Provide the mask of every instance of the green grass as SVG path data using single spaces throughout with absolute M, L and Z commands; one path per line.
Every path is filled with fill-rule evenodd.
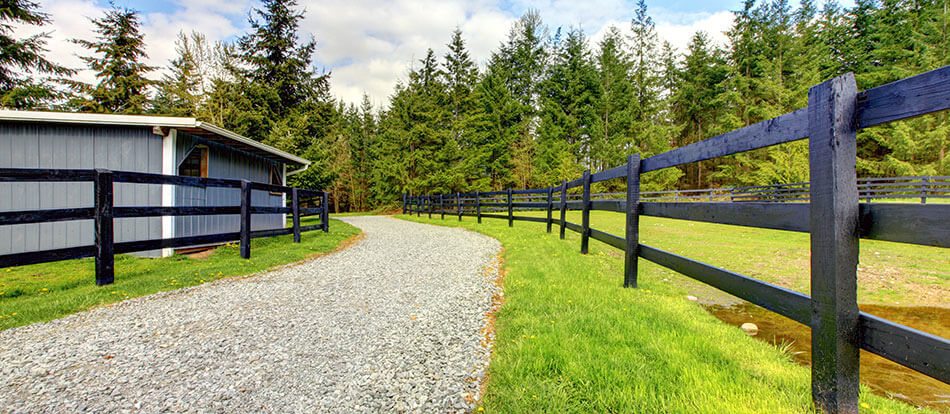
M 642 216 L 640 220 L 640 242 L 655 247 L 807 294 L 810 292 L 810 234 Z M 858 275 L 858 299 L 860 303 L 946 306 L 946 298 L 950 293 L 950 270 L 947 266 L 947 249 L 943 248 L 861 239 L 860 244 L 860 261 Z M 621 213 L 594 211 L 591 215 L 591 227 L 623 237 L 625 220 Z M 581 223 L 580 212 L 568 212 L 567 221 Z M 621 251 L 608 248 L 606 253 L 619 258 Z M 543 216 L 538 212 L 518 214 Z M 517 227 L 527 222 L 516 222 Z
M 509 229 L 505 220 L 485 219 L 480 226 L 471 218 L 445 220 L 398 216 L 407 220 L 467 228 L 499 239 L 505 248 L 505 303 L 497 314 L 495 346 L 482 405 L 486 412 L 521 413 L 552 412 L 723 413 L 813 413 L 810 392 L 810 370 L 794 363 L 789 355 L 769 344 L 751 338 L 707 313 L 701 306 L 685 299 L 683 287 L 669 270 L 640 260 L 640 289 L 622 289 L 622 260 L 611 247 L 592 240 L 589 256 L 578 254 L 579 236 L 569 231 L 566 240 L 558 240 L 556 226 L 553 234 L 544 233 L 544 224 L 519 222 Z M 864 388 L 861 398 L 863 412 L 922 412 L 912 406 L 874 395 Z M 645 235 L 656 240 L 657 247 L 671 248 L 658 238 L 662 231 L 648 230 Z M 746 253 L 738 250 L 726 260 L 745 260 Z M 643 220 L 644 227 L 671 222 Z M 706 234 L 705 239 L 716 241 L 721 235 Z M 678 246 L 686 249 L 691 242 L 683 239 Z M 745 248 L 748 242 L 730 248 Z M 597 222 L 614 219 L 599 217 Z M 715 247 L 703 247 L 710 253 Z
M 334 219 L 330 225 L 330 232 L 313 231 L 302 233 L 301 244 L 293 244 L 291 235 L 252 240 L 251 260 L 240 259 L 239 249 L 236 244 L 219 247 L 206 258 L 201 259 L 178 255 L 165 258 L 142 258 L 129 255 L 117 255 L 115 262 L 115 284 L 97 288 L 94 282 L 94 262 L 91 258 L 0 269 L 0 330 L 54 319 L 83 310 L 131 298 L 200 284 L 223 278 L 252 274 L 275 266 L 303 260 L 310 256 L 331 251 L 340 245 L 343 241 L 359 234 L 359 229 Z

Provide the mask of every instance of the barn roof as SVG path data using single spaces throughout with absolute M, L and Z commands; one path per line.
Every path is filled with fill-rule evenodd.
M 15 121 L 126 126 L 137 126 L 157 128 L 174 128 L 202 138 L 258 155 L 262 157 L 282 163 L 303 166 L 309 166 L 312 162 L 253 140 L 220 127 L 193 118 L 183 117 L 78 113 L 38 111 L 0 110 L 0 121 Z

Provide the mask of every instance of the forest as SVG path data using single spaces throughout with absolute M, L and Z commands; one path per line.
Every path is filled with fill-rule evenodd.
M 43 26 L 51 19 L 34 2 L 15 0 L 0 16 L 0 106 L 11 108 L 193 116 L 314 161 L 308 172 L 292 177 L 292 185 L 330 190 L 336 211 L 364 211 L 397 205 L 402 194 L 463 192 L 546 187 L 577 177 L 587 168 L 595 172 L 624 163 L 628 154 L 654 155 L 807 106 L 809 87 L 838 75 L 853 71 L 860 91 L 950 64 L 948 0 L 860 0 L 846 9 L 831 1 L 820 5 L 808 0 L 795 9 L 783 0 L 767 2 L 745 0 L 726 34 L 727 45 L 715 44 L 708 33 L 696 32 L 686 50 L 680 51 L 659 37 L 644 0 L 638 1 L 627 31 L 613 26 L 595 43 L 581 28 L 547 27 L 540 11 L 528 11 L 509 28 L 507 37 L 484 63 L 472 59 L 461 30 L 446 34 L 447 53 L 438 57 L 430 47 L 380 108 L 372 105 L 366 95 L 360 104 L 339 101 L 330 95 L 331 73 L 318 73 L 313 67 L 316 39 L 300 39 L 302 13 L 294 0 L 265 0 L 250 14 L 250 31 L 233 42 L 210 42 L 201 32 L 180 33 L 176 57 L 159 78 L 157 68 L 143 64 L 146 43 L 137 11 L 114 7 L 95 22 L 94 40 L 76 38 L 75 43 L 88 52 L 83 61 L 96 73 L 97 85 L 71 80 L 76 71 L 45 59 L 45 34 L 16 39 L 12 24 Z M 950 140 L 950 120 L 945 112 L 865 130 L 858 134 L 858 176 L 950 175 L 946 154 Z M 643 190 L 684 189 L 808 181 L 807 143 L 797 142 L 643 175 Z

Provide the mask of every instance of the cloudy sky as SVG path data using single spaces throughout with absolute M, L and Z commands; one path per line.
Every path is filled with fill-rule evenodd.
M 359 102 L 363 93 L 367 93 L 375 105 L 384 105 L 396 81 L 406 78 L 409 69 L 431 47 L 441 56 L 454 27 L 460 27 L 473 57 L 482 65 L 505 38 L 512 23 L 528 9 L 538 9 L 548 27 L 581 27 L 596 42 L 611 24 L 627 31 L 636 1 L 605 0 L 297 0 L 306 13 L 301 29 L 304 38 L 312 35 L 317 41 L 315 60 L 318 71 L 331 71 L 332 94 L 346 102 Z M 174 42 L 178 32 L 202 31 L 210 40 L 233 40 L 247 31 L 249 11 L 259 6 L 259 0 L 177 0 L 163 1 L 115 0 L 115 5 L 141 11 L 149 64 L 162 67 L 175 57 Z M 696 30 L 704 30 L 720 43 L 726 42 L 722 32 L 731 25 L 731 11 L 740 8 L 740 0 L 653 0 L 646 2 L 661 37 L 682 49 Z M 93 39 L 91 18 L 101 17 L 108 6 L 108 0 L 39 0 L 42 10 L 50 14 L 54 22 L 42 30 L 51 30 L 50 54 L 57 62 L 79 69 L 83 65 L 77 56 L 87 53 L 67 40 L 73 38 Z M 93 75 L 87 70 L 79 75 L 84 81 L 93 81 Z M 848 6 L 851 0 L 844 0 L 841 4 Z

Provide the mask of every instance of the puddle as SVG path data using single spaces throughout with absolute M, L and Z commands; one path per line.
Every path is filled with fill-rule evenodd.
M 899 399 L 911 404 L 950 413 L 950 386 L 873 354 L 861 350 L 860 363 L 860 380 L 877 394 Z M 810 366 L 811 361 L 810 344 L 810 329 L 802 325 L 747 302 L 727 305 L 707 304 L 706 309 L 718 319 L 735 326 L 750 322 L 758 325 L 758 333 L 753 337 L 780 346 L 788 346 L 789 354 L 800 364 Z M 945 338 L 950 338 L 950 308 L 932 307 L 910 307 L 871 305 L 859 305 L 862 311 L 926 332 Z

